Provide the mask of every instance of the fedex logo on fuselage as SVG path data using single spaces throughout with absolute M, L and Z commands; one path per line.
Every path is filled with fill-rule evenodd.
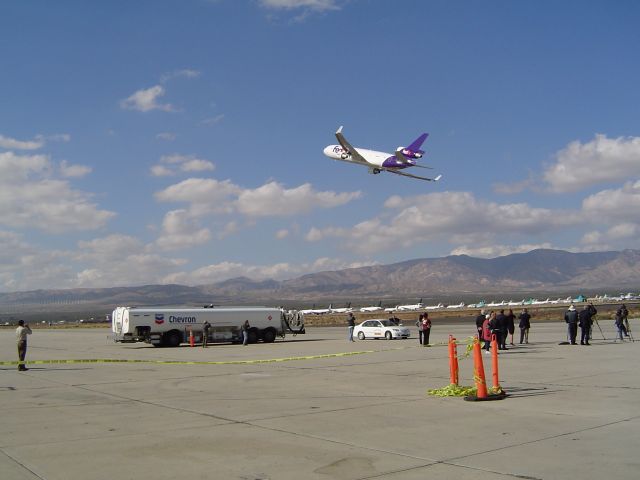
M 333 149 L 333 152 L 337 154 L 341 154 L 344 150 L 340 146 L 336 145 Z

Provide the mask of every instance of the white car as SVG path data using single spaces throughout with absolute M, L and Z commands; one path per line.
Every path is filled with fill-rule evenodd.
M 399 338 L 407 339 L 410 335 L 410 330 L 406 327 L 397 324 L 391 320 L 381 319 L 373 319 L 362 322 L 354 328 L 354 335 L 360 340 L 364 340 L 367 338 L 384 338 L 388 340 Z

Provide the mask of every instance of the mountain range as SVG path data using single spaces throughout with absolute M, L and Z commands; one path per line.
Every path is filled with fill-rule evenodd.
M 79 306 L 98 305 L 102 306 L 168 304 L 241 304 L 262 302 L 301 305 L 326 301 L 363 301 L 369 299 L 455 298 L 474 296 L 534 295 L 539 292 L 607 292 L 632 291 L 640 289 L 640 250 L 575 253 L 559 250 L 539 249 L 528 252 L 487 259 L 456 255 L 439 258 L 416 259 L 397 263 L 314 273 L 283 281 L 269 280 L 256 281 L 245 277 L 231 279 L 212 284 L 195 286 L 173 285 L 153 285 L 106 288 L 86 288 L 0 293 L 0 307 L 44 306 L 48 309 L 72 309 Z

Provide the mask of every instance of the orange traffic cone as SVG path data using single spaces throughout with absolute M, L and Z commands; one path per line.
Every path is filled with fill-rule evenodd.
M 499 378 L 498 357 L 498 348 L 496 334 L 492 335 L 491 346 L 492 366 L 493 388 L 495 392 L 500 390 Z
M 449 354 L 450 378 L 450 384 L 454 385 L 458 385 L 458 369 L 457 354 L 456 339 L 451 335 L 449 335 L 449 342 L 448 346 Z
M 477 337 L 474 340 L 473 348 L 474 362 L 474 378 L 476 383 L 477 389 L 477 395 L 476 395 L 478 399 L 486 399 L 488 395 L 485 376 L 480 344 Z

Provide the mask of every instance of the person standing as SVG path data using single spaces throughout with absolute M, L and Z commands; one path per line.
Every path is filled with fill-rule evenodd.
M 575 305 L 570 305 L 569 309 L 565 312 L 564 319 L 568 326 L 568 330 L 569 344 L 576 345 L 577 328 L 578 320 L 578 315 L 574 306 Z
M 486 353 L 490 353 L 490 348 L 492 336 L 492 323 L 495 319 L 495 312 L 492 311 L 491 314 L 487 314 L 483 323 L 482 332 L 482 337 L 479 337 L 484 340 L 484 344 L 483 348 Z
M 485 311 L 483 308 L 476 317 L 475 321 L 478 337 L 479 339 L 483 339 L 483 326 L 484 322 L 486 319 Z
M 355 325 L 355 318 L 352 312 L 349 312 L 347 320 L 348 330 L 348 339 L 350 342 L 354 342 L 353 335 L 353 333 Z
M 591 317 L 590 312 L 588 306 L 585 305 L 578 315 L 578 319 L 581 332 L 581 336 L 580 345 L 589 345 L 589 334 L 591 326 Z
M 511 336 L 511 340 L 510 345 L 514 345 L 513 338 L 514 333 L 515 329 L 515 323 L 514 325 L 515 315 L 512 309 L 509 309 L 509 313 L 506 316 L 506 321 L 508 334 Z
M 28 369 L 25 365 L 25 360 L 27 349 L 27 335 L 33 334 L 28 324 L 25 324 L 24 320 L 19 320 L 18 325 L 16 332 L 17 345 L 19 361 L 18 368 L 19 371 L 27 371 Z
M 423 327 L 422 323 L 424 318 L 424 314 L 420 313 L 418 320 L 416 321 L 416 325 L 418 329 L 418 333 L 419 343 L 421 345 L 423 345 Z
M 522 312 L 519 316 L 520 340 L 520 344 L 524 343 L 528 344 L 528 335 L 530 327 L 530 315 L 525 307 Z
M 243 346 L 247 345 L 249 341 L 249 336 L 250 324 L 248 320 L 245 320 L 245 321 L 242 326 L 243 340 Z
M 629 313 L 625 304 L 622 304 L 620 310 L 621 308 L 621 313 L 623 324 L 622 322 L 623 328 L 623 332 L 625 336 L 629 337 L 629 328 L 628 315 Z
M 203 341 L 202 345 L 204 349 L 208 346 L 208 342 L 211 326 L 211 324 L 207 321 L 205 321 L 203 325 Z
M 497 336 L 498 346 L 500 350 L 507 350 L 506 343 L 507 331 L 508 333 L 507 324 L 507 319 L 504 313 L 504 309 L 501 309 L 495 318 L 494 327 L 494 332 Z
M 428 315 L 429 314 L 425 312 L 423 316 L 422 323 L 422 337 L 423 341 L 422 345 L 425 346 L 429 346 L 429 339 L 431 327 L 432 326 L 431 321 Z
M 626 336 L 626 332 L 623 319 L 623 314 L 622 307 L 616 311 L 615 318 L 615 325 L 617 329 L 617 333 L 620 340 L 620 341 L 624 341 L 623 332 Z

